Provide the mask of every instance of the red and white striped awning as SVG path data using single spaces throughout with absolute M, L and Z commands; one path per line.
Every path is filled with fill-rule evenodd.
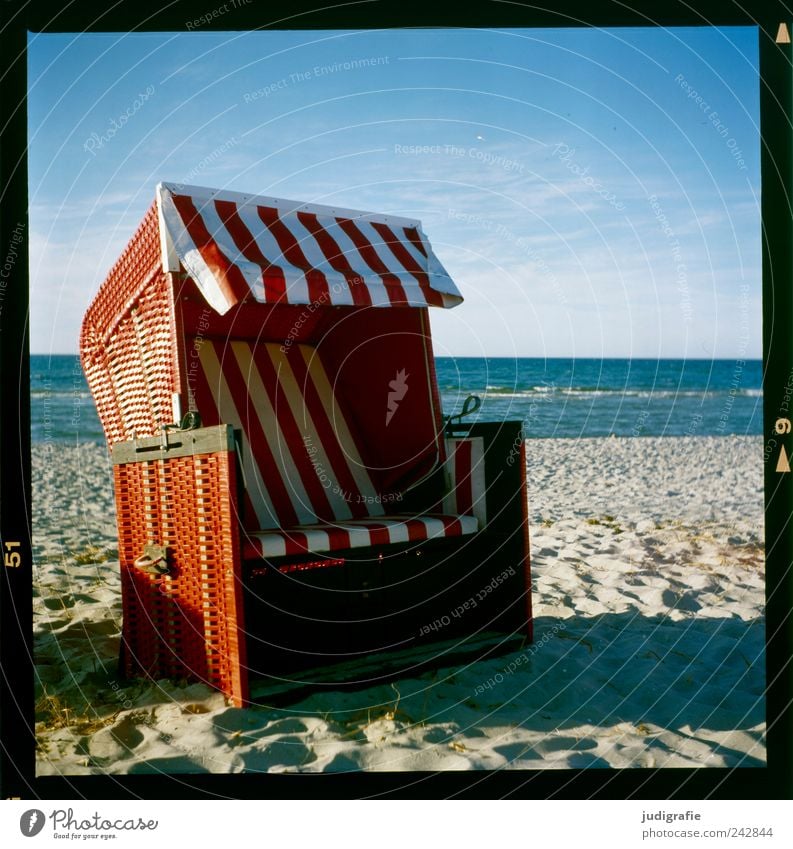
M 371 306 L 376 307 L 452 307 L 462 302 L 461 294 L 433 252 L 417 220 L 176 184 L 162 183 L 156 187 L 164 271 L 187 270 L 212 308 L 222 315 L 250 295 L 262 303 Z

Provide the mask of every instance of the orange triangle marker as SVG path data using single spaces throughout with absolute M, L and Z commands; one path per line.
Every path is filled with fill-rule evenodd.
M 787 44 L 791 43 L 791 38 L 789 30 L 787 24 L 783 22 L 779 26 L 775 41 L 777 43 L 783 43 Z
M 789 461 L 784 445 L 781 448 L 776 468 L 776 471 L 780 473 L 790 472 L 791 469 Z

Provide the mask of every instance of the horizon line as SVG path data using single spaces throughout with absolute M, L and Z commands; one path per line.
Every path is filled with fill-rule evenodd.
M 680 356 L 649 356 L 589 355 L 532 355 L 526 354 L 504 355 L 472 354 L 448 354 L 444 355 L 434 355 L 434 359 L 453 359 L 460 358 L 483 359 L 504 359 L 508 360 L 523 359 L 533 359 L 544 360 L 565 359 L 569 360 L 584 359 L 607 360 L 647 360 L 651 361 L 664 360 L 699 360 L 707 362 L 720 361 L 763 362 L 763 356 Z M 30 352 L 29 356 L 54 357 L 80 357 L 79 352 Z

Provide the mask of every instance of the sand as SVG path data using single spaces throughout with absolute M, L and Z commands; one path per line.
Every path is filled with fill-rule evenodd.
M 357 691 L 318 693 L 289 706 L 237 709 L 201 683 L 122 681 L 115 667 L 122 619 L 111 470 L 105 449 L 97 446 L 35 446 L 33 461 L 34 515 L 34 621 L 37 679 L 38 774 L 226 772 L 341 772 L 365 770 L 441 770 L 763 766 L 765 762 L 764 681 L 764 606 L 762 440 L 758 437 L 626 438 L 528 441 L 535 643 L 508 654 Z

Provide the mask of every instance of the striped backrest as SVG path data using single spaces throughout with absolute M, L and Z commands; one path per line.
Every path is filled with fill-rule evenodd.
M 314 347 L 298 344 L 288 347 L 273 343 L 195 339 L 194 348 L 198 349 L 198 366 L 194 373 L 193 401 L 205 424 L 228 423 L 242 431 L 241 464 L 245 490 L 243 525 L 250 531 L 383 515 L 382 503 L 361 457 L 352 428 L 336 400 L 331 383 Z

